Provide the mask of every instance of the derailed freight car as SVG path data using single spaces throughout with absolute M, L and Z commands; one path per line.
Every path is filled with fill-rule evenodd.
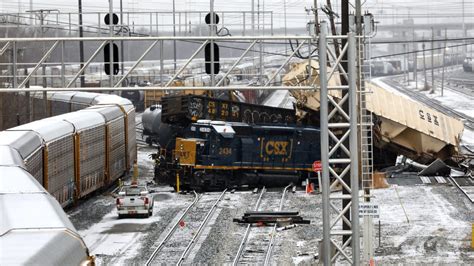
M 288 182 L 299 182 L 307 178 L 313 179 L 312 162 L 320 159 L 320 133 L 319 129 L 307 127 L 260 125 L 251 125 L 244 123 L 201 120 L 192 124 L 185 130 L 184 136 L 175 139 L 175 148 L 170 152 L 163 148 L 160 153 L 152 155 L 156 159 L 155 170 L 155 175 L 159 182 L 170 184 L 176 189 L 203 190 L 207 191 L 235 187 L 248 186 L 252 187 L 263 184 L 267 186 L 288 184 Z

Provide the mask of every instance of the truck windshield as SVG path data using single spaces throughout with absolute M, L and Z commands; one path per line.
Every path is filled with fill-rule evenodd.
M 129 187 L 123 187 L 121 191 L 124 192 L 126 196 L 135 196 L 140 195 L 141 190 L 142 191 L 146 191 L 146 188 L 142 186 L 133 186 Z

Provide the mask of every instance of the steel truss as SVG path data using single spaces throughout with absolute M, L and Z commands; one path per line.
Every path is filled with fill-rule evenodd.
M 345 36 L 328 36 L 326 23 L 324 21 L 321 25 L 321 33 L 319 37 L 320 80 L 320 105 L 321 149 L 322 175 L 323 231 L 323 252 L 322 256 L 324 265 L 331 265 L 340 257 L 353 265 L 359 265 L 360 255 L 359 222 L 358 213 L 359 190 L 358 175 L 359 171 L 358 158 L 357 109 L 357 81 L 356 58 L 356 38 L 353 32 Z M 334 69 L 339 69 L 348 85 L 329 88 L 328 81 L 334 73 Z M 347 39 L 346 45 L 342 49 L 340 56 L 336 57 L 329 47 L 330 40 L 339 41 Z M 328 89 L 340 90 L 344 96 L 337 103 L 328 93 Z M 331 194 L 331 190 L 340 186 L 351 194 Z M 348 53 L 347 71 L 340 65 L 344 53 Z M 341 223 L 347 224 L 350 230 L 342 230 Z M 350 203 L 345 206 L 339 203 L 343 200 L 350 200 Z M 348 104 L 349 108 L 348 113 L 343 109 L 343 105 Z M 344 180 L 350 172 L 350 184 Z M 347 237 L 345 242 L 341 240 L 343 235 Z M 345 215 L 350 212 L 350 221 Z M 331 63 L 328 65 L 328 57 Z M 335 120 L 337 114 L 338 121 Z
M 189 70 L 190 63 L 205 64 L 199 57 L 206 44 L 213 42 L 229 42 L 236 41 L 247 46 L 238 58 L 234 58 L 232 62 L 226 62 L 230 66 L 226 71 L 223 78 L 216 83 L 222 89 L 224 79 L 234 70 L 242 60 L 248 56 L 257 43 L 267 45 L 283 44 L 293 40 L 301 43 L 290 54 L 280 53 L 283 63 L 260 89 L 279 86 L 274 80 L 278 74 L 282 73 L 283 68 L 289 64 L 296 54 L 306 53 L 314 42 L 312 36 L 261 36 L 257 37 L 251 36 L 207 36 L 203 37 L 90 37 L 80 38 L 72 37 L 60 38 L 3 38 L 0 43 L 4 47 L 13 47 L 12 55 L 16 55 L 16 48 L 23 43 L 34 42 L 43 42 L 50 46 L 37 62 L 29 63 L 31 71 L 26 76 L 18 73 L 24 63 L 19 63 L 16 56 L 11 60 L 11 76 L 2 75 L 1 77 L 12 77 L 11 87 L 26 90 L 25 87 L 32 78 L 41 76 L 36 74 L 39 69 L 47 65 L 60 69 L 56 74 L 51 74 L 47 77 L 60 83 L 60 88 L 48 88 L 43 90 L 63 90 L 75 87 L 80 76 L 86 75 L 86 71 L 90 69 L 92 63 L 97 61 L 107 43 L 124 41 L 133 42 L 143 42 L 150 43 L 136 60 L 132 61 L 132 65 L 124 74 L 118 74 L 112 78 L 107 78 L 109 88 L 121 88 L 124 81 L 141 64 L 154 48 L 160 45 L 159 76 L 163 77 L 164 66 L 163 49 L 167 42 L 178 41 L 191 41 L 198 45 L 191 56 L 182 63 L 175 73 L 167 73 L 173 77 L 167 83 L 151 88 L 140 87 L 141 90 L 148 90 L 171 89 L 171 84 L 182 75 L 185 70 Z M 66 62 L 65 51 L 66 43 L 73 43 L 84 42 L 89 42 L 96 47 L 83 62 Z M 54 63 L 45 61 L 54 54 L 59 54 L 60 62 Z M 78 65 L 82 63 L 82 67 L 66 74 L 66 66 Z M 259 68 L 258 76 L 262 74 L 263 67 Z M 284 89 L 294 89 L 289 86 Z M 247 89 L 255 89 L 254 86 Z M 106 87 L 100 90 L 108 90 Z M 195 89 L 204 87 L 196 87 Z

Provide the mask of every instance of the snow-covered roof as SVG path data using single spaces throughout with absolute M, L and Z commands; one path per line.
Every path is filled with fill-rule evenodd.
M 72 103 L 75 103 L 88 105 L 92 105 L 93 100 L 98 96 L 101 95 L 97 93 L 83 92 L 77 92 L 72 98 Z
M 27 193 L 46 193 L 45 189 L 40 185 L 32 175 L 25 170 L 20 167 L 10 166 L 0 166 L 0 194 L 9 193 L 16 193 L 20 194 Z
M 36 150 L 41 147 L 43 142 L 40 136 L 36 133 L 30 130 L 24 131 L 0 131 L 0 145 L 7 145 L 16 149 L 25 160 L 29 155 L 30 155 Z M 17 128 L 12 128 L 12 130 L 17 130 Z
M 45 142 L 49 142 L 64 136 L 71 135 L 74 131 L 74 127 L 69 123 L 65 121 L 54 119 L 56 118 L 47 118 L 40 120 L 36 121 L 16 127 L 14 130 L 32 130 L 36 132 L 43 138 Z
M 19 152 L 15 149 L 9 146 L 1 146 L 0 144 L 0 165 L 18 166 L 25 167 L 24 162 Z M 2 175 L 0 172 L 0 176 Z
M 93 112 L 100 113 L 105 118 L 106 122 L 108 122 L 120 117 L 124 117 L 124 113 L 122 111 L 118 106 L 114 105 L 107 105 L 103 106 L 93 106 L 79 111 L 79 113 L 88 112 Z
M 16 229 L 29 229 L 52 228 L 67 228 L 73 231 L 76 230 L 57 201 L 43 189 L 43 192 L 27 193 L 10 193 L 0 194 L 0 201 L 2 208 L 2 223 L 0 223 L 0 236 L 11 230 Z M 0 178 L 5 178 L 3 175 Z
M 61 115 L 53 117 L 54 119 L 63 120 L 73 124 L 74 127 L 76 132 L 87 129 L 93 127 L 99 126 L 105 124 L 105 119 L 100 113 L 96 112 L 71 112 L 73 113 L 68 113 Z
M 19 230 L 14 230 L 0 237 L 2 245 L 2 252 L 0 252 L 0 261 L 6 265 L 77 265 L 81 262 L 87 260 L 87 254 L 83 243 L 78 237 L 63 229 L 51 230 L 40 230 L 35 229 L 27 231 Z
M 131 109 L 135 108 L 134 107 L 131 101 L 129 100 L 116 95 L 109 95 L 101 94 L 95 98 L 94 99 L 92 103 L 94 105 L 105 105 L 118 104 L 122 106 L 128 114 Z
M 51 96 L 50 100 L 55 101 L 57 101 L 70 102 L 72 97 L 78 92 L 74 92 L 72 91 L 70 92 L 56 92 Z

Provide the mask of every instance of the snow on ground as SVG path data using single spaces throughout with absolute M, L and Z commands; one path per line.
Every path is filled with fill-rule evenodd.
M 130 218 L 118 219 L 115 208 L 104 216 L 101 220 L 84 230 L 78 232 L 83 238 L 91 253 L 97 257 L 97 264 L 112 264 L 119 265 L 126 264 L 127 260 L 132 260 L 139 255 L 143 242 L 143 238 L 150 234 L 156 234 L 160 235 L 163 232 L 151 232 L 152 225 L 166 222 L 165 228 L 169 221 L 169 217 L 163 217 L 164 210 L 176 208 L 181 209 L 191 202 L 194 196 L 189 195 L 180 195 L 173 193 L 161 192 L 155 196 L 154 215 L 148 218 Z M 115 199 L 110 198 L 111 202 Z
M 447 264 L 445 263 L 468 264 L 474 263 L 474 253 L 470 251 L 471 222 L 474 218 L 471 203 L 464 199 L 462 195 L 453 187 L 441 186 L 401 186 L 393 185 L 386 189 L 373 190 L 375 201 L 380 204 L 381 233 L 382 237 L 381 246 L 376 249 L 376 261 L 382 265 L 394 263 L 398 264 L 415 263 L 426 265 L 436 263 Z M 375 242 L 378 247 L 378 237 Z M 378 231 L 378 225 L 374 229 Z

